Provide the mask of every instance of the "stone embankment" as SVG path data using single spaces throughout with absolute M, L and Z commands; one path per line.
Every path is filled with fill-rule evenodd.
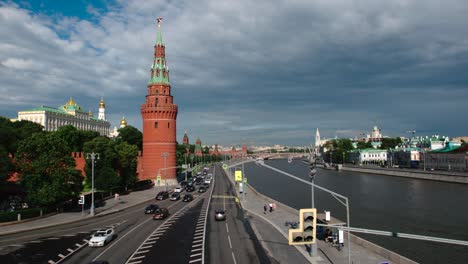
M 363 167 L 343 166 L 340 170 L 347 171 L 361 172 L 363 173 L 376 174 L 392 176 L 419 179 L 440 181 L 458 183 L 468 184 L 468 173 L 452 172 L 425 171 L 421 170 L 415 170 L 413 171 L 409 170 L 395 169 L 375 168 Z

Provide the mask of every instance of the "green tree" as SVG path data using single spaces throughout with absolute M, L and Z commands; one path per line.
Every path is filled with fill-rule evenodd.
M 385 149 L 394 148 L 401 143 L 402 143 L 401 138 L 397 137 L 395 138 L 384 138 L 382 139 L 382 143 L 380 147 L 381 149 Z
M 120 182 L 119 184 L 121 188 L 127 190 L 129 186 L 131 186 L 135 184 L 137 180 L 137 165 L 138 147 L 135 145 L 131 145 L 126 142 L 114 142 L 114 148 L 118 156 L 119 161 L 118 168 L 120 178 Z
M 142 148 L 142 140 L 143 136 L 141 132 L 139 130 L 132 126 L 128 125 L 123 128 L 118 129 L 119 134 L 117 138 L 117 140 L 121 140 L 127 142 L 127 143 L 132 145 L 136 145 L 141 152 Z
M 108 191 L 119 188 L 120 180 L 118 176 L 119 160 L 118 155 L 115 150 L 112 141 L 106 137 L 100 137 L 95 138 L 91 141 L 85 143 L 84 148 L 84 153 L 99 153 L 99 160 L 95 160 L 94 169 L 95 187 L 96 189 Z M 87 159 L 86 164 L 85 170 L 86 174 L 86 185 L 91 187 L 92 175 L 91 159 Z
M 372 142 L 368 142 L 360 141 L 357 143 L 357 148 L 360 149 L 372 148 L 373 147 L 371 143 Z
M 73 126 L 71 125 L 66 125 L 68 126 L 63 126 L 59 128 L 58 129 L 55 133 L 66 142 L 73 152 L 82 152 L 85 143 L 99 136 L 99 133 L 94 131 L 82 131 L 77 129 Z
M 53 133 L 36 133 L 22 141 L 19 145 L 16 156 L 16 162 L 20 178 L 21 185 L 24 185 L 27 191 L 27 199 L 32 205 L 49 206 L 58 205 L 72 198 L 77 197 L 82 188 L 82 178 L 79 171 L 75 169 L 75 162 L 70 153 L 70 149 L 62 139 Z
M 0 145 L 0 185 L 5 184 L 8 179 L 13 171 L 14 171 L 13 166 L 13 164 L 9 155 L 9 154 L 4 147 Z
M 202 148 L 202 153 L 205 154 L 209 154 L 209 147 L 208 146 L 204 146 L 206 147 Z

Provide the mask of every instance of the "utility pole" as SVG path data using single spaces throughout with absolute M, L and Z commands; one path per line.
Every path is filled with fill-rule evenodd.
M 95 211 L 94 196 L 94 166 L 96 158 L 98 161 L 100 157 L 100 155 L 101 154 L 92 152 L 93 153 L 87 153 L 86 158 L 86 159 L 90 159 L 92 163 L 92 194 L 90 211 L 90 215 L 93 216 L 95 215 Z
M 166 164 L 166 160 L 169 155 L 168 152 L 163 152 L 162 155 L 164 159 L 164 171 L 165 175 L 164 176 L 166 177 L 164 177 L 166 188 L 166 192 L 167 190 L 167 179 Z

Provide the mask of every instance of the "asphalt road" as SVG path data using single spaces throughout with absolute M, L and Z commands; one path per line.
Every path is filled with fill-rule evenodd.
M 220 166 L 217 166 L 215 172 L 216 180 L 209 210 L 207 228 L 208 232 L 206 244 L 208 245 L 206 251 L 206 263 L 223 263 L 227 264 L 234 263 L 271 263 L 266 253 L 260 244 L 251 227 L 250 223 L 245 218 L 243 211 L 235 200 L 235 196 L 232 184 L 227 178 Z M 216 209 L 222 209 L 226 210 L 226 221 L 216 221 L 214 217 Z

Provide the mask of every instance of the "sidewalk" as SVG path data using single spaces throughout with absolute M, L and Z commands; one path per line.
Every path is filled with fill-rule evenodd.
M 284 259 L 292 254 L 290 249 L 296 249 L 303 257 L 301 262 L 296 261 L 296 263 L 310 262 L 311 263 L 348 263 L 348 250 L 347 245 L 339 251 L 334 247 L 319 239 L 317 243 L 318 249 L 318 256 L 311 257 L 304 247 L 288 245 L 288 234 L 289 226 L 285 226 L 285 221 L 298 221 L 299 211 L 263 195 L 259 193 L 248 184 L 244 200 L 242 194 L 238 194 L 242 206 L 249 214 L 252 218 L 258 232 L 259 230 L 259 239 L 276 260 L 281 263 L 295 263 Z M 351 241 L 351 263 L 367 264 L 384 263 L 394 263 L 383 257 Z M 269 240 L 273 233 L 263 226 L 262 222 L 270 224 L 277 232 L 283 236 L 283 240 L 279 242 L 274 239 Z M 276 208 L 273 212 L 264 214 L 263 206 L 270 203 L 276 203 Z M 233 184 L 235 182 L 232 173 L 228 173 L 229 178 Z M 279 248 L 277 244 L 287 245 Z
M 77 212 L 67 212 L 56 214 L 46 217 L 40 218 L 33 220 L 26 220 L 18 222 L 19 223 L 13 222 L 11 224 L 0 226 L 0 235 L 4 235 L 49 227 L 83 220 L 91 218 L 89 214 L 89 209 L 86 209 L 83 216 L 81 211 Z M 160 187 L 154 187 L 150 189 L 139 191 L 131 192 L 127 195 L 121 195 L 118 200 L 111 198 L 104 201 L 104 205 L 95 208 L 95 217 L 99 217 L 121 211 L 129 207 L 152 200 L 153 200 L 158 192 L 166 189 L 165 185 Z M 171 190 L 172 186 L 168 188 Z

